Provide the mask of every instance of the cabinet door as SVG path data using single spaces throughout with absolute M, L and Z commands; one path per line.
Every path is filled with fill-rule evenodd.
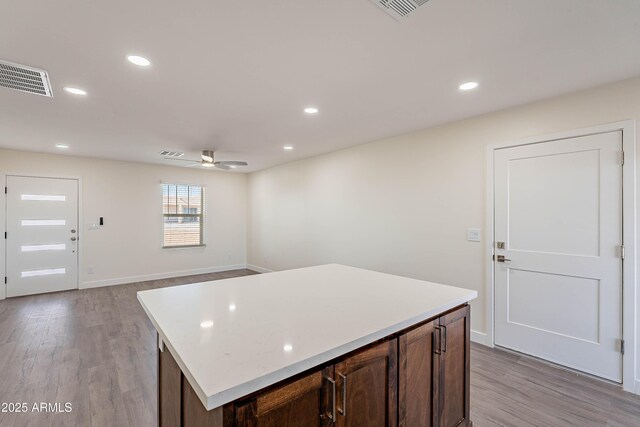
M 431 321 L 400 336 L 399 341 L 398 410 L 400 427 L 429 427 L 437 425 L 435 421 L 436 413 L 434 406 L 434 386 L 433 379 L 435 358 L 439 357 L 433 352 L 437 350 L 434 344 L 434 334 L 436 322 Z
M 439 381 L 438 401 L 439 423 L 440 427 L 465 426 L 470 425 L 469 417 L 470 413 L 470 380 L 469 376 L 470 368 L 470 309 L 468 305 L 439 318 L 439 331 L 441 335 L 441 344 L 439 360 Z
M 330 383 L 326 378 L 333 378 L 333 368 L 326 368 L 290 383 L 266 392 L 258 396 L 249 402 L 236 407 L 236 427 L 322 427 L 328 425 L 330 421 L 327 410 L 333 389 Z
M 393 339 L 382 343 L 354 355 L 338 363 L 334 367 L 337 390 L 337 412 L 336 423 L 337 427 L 396 427 L 397 413 L 397 340 Z

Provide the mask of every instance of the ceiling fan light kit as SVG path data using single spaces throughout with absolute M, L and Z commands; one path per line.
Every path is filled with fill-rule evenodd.
M 214 156 L 214 152 L 211 150 L 203 150 L 201 156 L 202 160 L 205 162 L 212 163 L 213 161 Z

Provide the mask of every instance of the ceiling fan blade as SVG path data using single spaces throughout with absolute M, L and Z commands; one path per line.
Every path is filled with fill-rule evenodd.
M 196 160 L 182 159 L 176 158 L 164 157 L 164 160 L 179 161 L 183 161 L 195 163 L 200 163 L 200 160 Z
M 219 169 L 225 170 L 229 170 L 232 169 L 231 167 L 223 164 L 215 164 L 215 167 Z
M 241 161 L 217 161 L 213 163 L 217 165 L 237 166 L 247 166 L 248 164 L 247 162 Z

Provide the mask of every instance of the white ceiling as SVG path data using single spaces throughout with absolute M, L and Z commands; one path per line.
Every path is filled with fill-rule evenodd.
M 72 147 L 65 154 L 167 164 L 158 154 L 161 149 L 182 150 L 195 159 L 200 148 L 220 149 L 220 159 L 248 160 L 250 171 L 567 92 L 640 75 L 640 0 L 431 0 L 403 22 L 396 22 L 368 0 L 282 0 L 260 1 L 176 0 L 44 1 L 22 0 L 4 2 L 0 19 L 0 59 L 48 70 L 54 89 L 53 99 L 0 88 L 0 147 L 56 153 L 55 143 L 68 143 Z M 147 69 L 135 67 L 124 59 L 129 53 L 145 56 L 154 63 Z M 64 93 L 62 86 L 79 86 L 90 93 L 82 98 Z M 470 92 L 459 92 L 459 83 L 477 79 L 480 88 Z M 301 111 L 308 105 L 318 106 L 320 113 L 310 117 Z M 292 153 L 281 150 L 286 143 L 296 146 Z

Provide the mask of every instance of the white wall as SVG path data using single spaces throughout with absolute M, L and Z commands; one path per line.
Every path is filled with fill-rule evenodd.
M 0 173 L 30 174 L 81 178 L 81 211 L 84 223 L 80 226 L 80 288 L 227 269 L 244 267 L 246 254 L 247 177 L 243 174 L 229 173 L 174 167 L 5 150 L 0 150 Z M 160 181 L 201 184 L 206 185 L 205 238 L 206 248 L 162 249 L 162 211 Z M 102 216 L 106 224 L 100 230 L 88 231 L 87 225 Z M 88 274 L 86 268 L 94 265 L 94 274 Z M 0 228 L 4 231 L 5 222 L 1 217 Z
M 277 270 L 330 262 L 336 262 L 478 290 L 479 298 L 472 303 L 472 329 L 481 334 L 486 332 L 484 243 L 467 242 L 466 228 L 483 228 L 485 223 L 486 153 L 487 145 L 629 119 L 640 119 L 640 77 L 630 80 L 501 111 L 397 137 L 386 139 L 254 173 L 249 177 L 248 263 L 268 269 Z

